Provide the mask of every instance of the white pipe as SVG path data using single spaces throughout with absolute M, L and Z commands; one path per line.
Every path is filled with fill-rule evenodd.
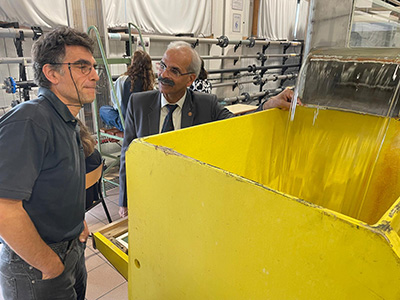
M 32 59 L 29 57 L 20 57 L 12 58 L 6 57 L 4 58 L 0 58 L 0 64 L 9 64 L 22 63 L 24 65 L 28 65 L 26 64 L 32 63 Z
M 210 44 L 217 44 L 220 40 L 217 38 L 202 38 L 188 37 L 166 36 L 155 35 L 153 36 L 146 36 L 152 41 L 162 41 L 166 42 L 179 41 L 185 41 L 189 43 Z M 297 46 L 301 45 L 301 42 L 295 41 L 277 41 L 259 40 L 255 40 L 255 45 L 266 45 L 270 44 L 273 45 L 280 45 L 289 43 L 293 46 Z M 108 33 L 109 39 L 114 40 L 125 41 L 129 41 L 129 35 L 125 33 Z M 249 40 L 229 40 L 228 44 L 233 44 L 235 45 L 240 43 L 243 45 L 250 45 L 251 41 Z M 134 41 L 137 42 L 138 38 L 134 35 Z
M 11 28 L 0 28 L 0 38 L 20 38 L 21 36 L 21 32 L 23 32 L 24 38 L 32 38 L 36 35 L 35 34 L 32 29 L 23 29 L 17 28 L 19 29 Z
M 232 86 L 237 84 L 238 85 L 252 83 L 257 83 L 257 80 L 240 81 L 236 81 L 235 79 L 235 81 L 220 83 L 218 83 L 212 84 L 212 88 L 216 88 L 226 86 Z M 287 74 L 283 75 L 271 75 L 266 77 L 263 81 L 263 83 L 265 83 L 269 81 L 274 81 L 284 79 L 292 79 L 297 77 L 297 74 Z
M 296 13 L 295 21 L 294 36 L 295 41 L 297 38 L 297 34 L 299 18 L 300 5 L 300 1 L 302 0 L 297 0 Z
M 202 59 L 207 60 L 226 59 L 234 59 L 241 60 L 239 59 L 257 58 L 260 56 L 258 55 L 230 55 L 222 56 L 224 55 L 220 55 L 216 56 L 201 56 Z M 300 56 L 300 54 L 294 53 L 288 53 L 286 54 L 270 54 L 264 55 L 265 58 L 276 57 L 293 57 Z M 152 56 L 151 59 L 156 61 L 162 59 L 162 56 Z
M 278 93 L 284 90 L 282 89 L 284 88 L 277 88 L 279 89 L 271 90 L 267 90 L 262 92 L 252 93 L 254 94 L 249 94 L 250 98 L 265 97 L 263 96 L 268 95 L 272 93 Z M 227 98 L 219 99 L 217 100 L 227 102 L 232 102 L 244 100 L 246 99 L 246 95 L 242 95 L 240 96 Z

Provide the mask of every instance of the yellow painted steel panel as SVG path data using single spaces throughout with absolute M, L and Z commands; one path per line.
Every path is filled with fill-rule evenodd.
M 278 184 L 275 179 L 282 165 L 278 158 L 285 149 L 283 142 L 287 113 L 277 110 L 263 112 L 136 140 L 131 145 L 127 153 L 130 264 L 129 273 L 129 299 L 354 299 L 400 299 L 400 240 L 398 235 L 400 199 L 383 200 L 385 208 L 383 212 L 377 211 L 367 223 L 347 215 L 272 189 L 267 184 Z M 392 150 L 396 148 L 397 120 L 389 127 L 386 144 L 382 148 L 382 158 L 377 164 L 375 177 L 384 176 L 388 171 L 385 160 L 395 159 Z M 369 116 L 355 115 L 349 119 L 353 124 L 374 122 Z M 376 205 L 371 197 L 364 206 L 364 210 L 375 209 Z M 347 128 L 350 138 L 357 138 L 357 129 Z M 396 195 L 397 186 L 394 182 L 387 195 Z M 371 190 L 382 188 L 376 179 Z M 349 118 L 340 114 L 327 112 L 337 118 Z M 308 120 L 309 111 L 303 111 L 304 120 Z M 328 118 L 321 126 L 330 126 Z M 396 170 L 391 170 L 388 175 L 394 175 Z
M 100 232 L 94 232 L 93 235 L 95 241 L 96 247 L 105 257 L 117 270 L 127 281 L 128 279 L 128 265 L 129 259 L 127 254 L 126 254 L 115 245 Z

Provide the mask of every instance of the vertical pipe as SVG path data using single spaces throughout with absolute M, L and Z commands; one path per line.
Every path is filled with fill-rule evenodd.
M 66 11 L 67 17 L 67 26 L 70 27 L 71 27 L 70 16 L 68 1 L 69 0 L 65 0 Z
M 224 0 L 223 3 L 223 11 L 222 28 L 222 36 L 223 36 L 227 35 L 225 33 L 226 23 L 225 25 L 226 19 L 226 0 Z M 225 48 L 223 47 L 221 47 L 221 55 L 224 56 L 225 54 Z M 222 70 L 225 66 L 225 60 L 222 60 L 221 63 L 221 68 Z M 222 72 L 220 77 L 221 83 L 223 80 L 223 75 Z
M 346 39 L 347 39 L 345 43 L 346 47 L 350 47 L 351 37 L 352 30 L 354 21 L 354 13 L 356 6 L 356 1 L 354 1 L 352 6 L 351 15 L 350 13 L 351 19 L 349 23 L 349 27 L 348 32 Z
M 131 58 L 132 56 L 132 39 L 131 30 L 131 26 L 135 27 L 138 31 L 139 37 L 141 42 L 141 46 L 142 46 L 144 52 L 147 53 L 142 35 L 140 28 L 136 25 L 130 22 L 128 24 L 129 43 L 129 54 Z
M 311 49 L 311 45 L 313 42 L 313 32 L 314 28 L 313 27 L 315 15 L 315 11 L 316 1 L 314 0 L 310 0 L 308 14 L 307 27 L 306 31 L 306 35 L 304 43 L 305 44 L 304 49 L 303 58 L 305 59 Z
M 295 21 L 294 36 L 294 40 L 298 39 L 297 38 L 297 34 L 299 18 L 300 4 L 300 0 L 297 0 L 296 13 Z
M 86 9 L 85 0 L 81 0 L 81 9 L 82 23 L 82 27 L 83 31 L 87 31 L 88 29 L 87 16 Z
M 98 29 L 94 26 L 93 25 L 88 28 L 87 32 L 88 34 L 93 30 L 95 33 L 103 62 L 106 72 L 108 80 L 110 84 L 111 89 L 115 99 L 116 99 L 116 103 L 118 110 L 120 118 L 123 128 L 125 128 L 125 121 L 121 111 L 118 99 L 112 79 L 111 73 L 109 69 L 107 58 L 103 47 Z

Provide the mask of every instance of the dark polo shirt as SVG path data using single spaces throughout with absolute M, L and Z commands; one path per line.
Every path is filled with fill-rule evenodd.
M 0 198 L 23 200 L 23 205 L 43 240 L 49 244 L 74 239 L 82 232 L 85 209 L 85 159 L 79 136 L 79 128 L 74 117 L 66 106 L 49 90 L 45 88 L 40 88 L 38 98 L 20 104 L 0 118 Z

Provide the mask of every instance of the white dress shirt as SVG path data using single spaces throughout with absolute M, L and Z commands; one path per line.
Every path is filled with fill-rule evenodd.
M 175 103 L 169 103 L 166 99 L 162 93 L 161 96 L 161 103 L 160 116 L 159 133 L 162 133 L 161 132 L 165 118 L 166 117 L 168 113 L 168 108 L 165 106 L 168 104 L 177 104 L 178 106 L 174 111 L 172 117 L 173 124 L 174 126 L 174 130 L 182 129 L 181 128 L 181 121 L 182 109 L 186 96 L 187 91 L 186 91 L 182 98 L 177 102 Z

